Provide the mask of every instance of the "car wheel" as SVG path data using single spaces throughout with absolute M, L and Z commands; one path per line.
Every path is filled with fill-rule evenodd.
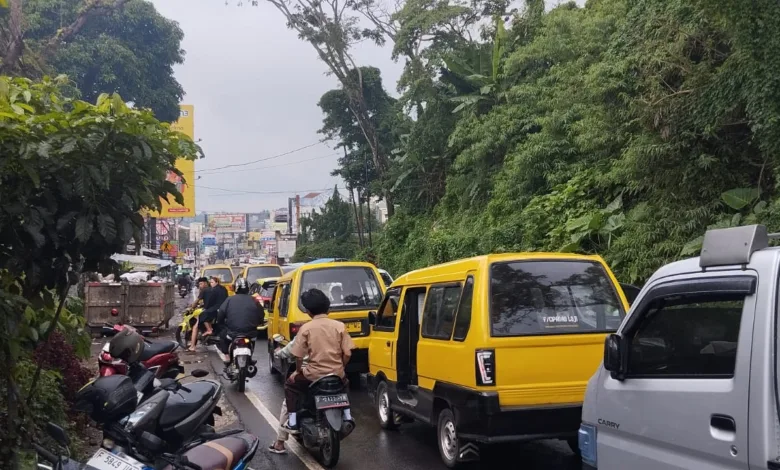
M 457 435 L 455 419 L 451 409 L 443 409 L 439 415 L 437 429 L 437 442 L 442 460 L 448 468 L 455 468 L 457 464 L 458 460 L 459 440 Z
M 398 418 L 395 412 L 390 408 L 389 387 L 385 381 L 380 381 L 377 387 L 376 394 L 376 406 L 378 419 L 381 427 L 388 430 L 396 429 L 398 426 Z

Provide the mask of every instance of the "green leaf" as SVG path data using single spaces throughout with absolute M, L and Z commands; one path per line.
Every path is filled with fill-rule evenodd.
M 760 201 L 754 206 L 753 211 L 755 214 L 759 214 L 763 213 L 766 209 L 767 205 L 768 205 L 766 201 Z
M 17 104 L 12 104 L 11 107 L 16 114 L 19 115 L 24 115 L 24 109 L 20 106 Z
M 585 228 L 589 226 L 593 218 L 593 215 L 585 215 L 575 219 L 567 221 L 566 228 L 568 231 L 572 231 Z
M 26 160 L 22 160 L 21 163 L 25 171 L 30 178 L 35 188 L 40 188 L 40 178 L 36 170 L 32 166 L 30 162 Z
M 606 234 L 610 234 L 616 231 L 621 228 L 625 224 L 626 216 L 622 213 L 612 215 L 608 218 L 601 231 Z
M 116 225 L 114 219 L 110 215 L 106 214 L 100 214 L 98 217 L 98 228 L 99 232 L 104 239 L 108 242 L 112 241 L 116 238 L 117 232 Z
M 610 214 L 622 208 L 623 204 L 622 199 L 622 194 L 615 199 L 605 208 L 605 212 L 610 213 Z
M 693 256 L 698 254 L 702 247 L 704 237 L 700 236 L 684 245 L 680 253 L 680 256 L 687 257 Z
M 568 253 L 574 252 L 580 249 L 579 243 L 573 242 L 563 246 L 558 250 L 559 252 Z
M 93 229 L 93 225 L 90 216 L 86 215 L 80 215 L 76 221 L 76 226 L 75 231 L 76 239 L 83 243 L 87 241 L 90 237 Z
M 74 211 L 71 211 L 60 217 L 57 223 L 56 227 L 57 231 L 62 231 L 73 221 L 74 221 L 78 213 Z
M 740 225 L 741 219 L 742 217 L 740 213 L 736 213 L 732 218 L 730 224 L 731 227 L 735 227 Z
M 759 197 L 759 192 L 757 188 L 735 188 L 721 194 L 721 199 L 726 205 L 735 210 L 741 210 Z
M 31 99 L 32 96 L 30 91 L 28 90 L 24 90 L 22 94 L 26 103 L 29 103 Z

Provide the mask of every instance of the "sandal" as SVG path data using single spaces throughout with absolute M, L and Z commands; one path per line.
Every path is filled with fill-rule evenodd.
M 271 444 L 268 449 L 269 452 L 276 454 L 282 455 L 287 453 L 287 449 L 286 448 L 278 449 L 276 448 L 275 444 Z

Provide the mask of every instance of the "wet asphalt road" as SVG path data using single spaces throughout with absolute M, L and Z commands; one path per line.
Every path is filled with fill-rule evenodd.
M 336 468 L 347 470 L 394 470 L 400 468 L 411 470 L 430 470 L 447 468 L 441 462 L 436 443 L 436 434 L 433 428 L 420 423 L 404 424 L 396 431 L 386 431 L 381 429 L 376 418 L 373 403 L 364 385 L 360 390 L 350 391 L 353 415 L 357 424 L 356 430 L 342 443 L 340 460 Z M 255 354 L 259 368 L 257 376 L 249 381 L 246 394 L 238 394 L 236 386 L 225 381 L 225 390 L 227 398 L 236 409 L 242 423 L 248 431 L 260 437 L 262 446 L 252 464 L 253 469 L 307 469 L 306 465 L 292 453 L 280 456 L 269 453 L 266 449 L 276 435 L 275 430 L 261 414 L 248 397 L 254 398 L 277 419 L 283 398 L 283 386 L 280 376 L 270 374 L 265 339 L 259 339 Z M 467 466 L 472 469 L 502 468 L 536 470 L 581 470 L 580 462 L 563 441 L 548 440 L 536 442 L 510 444 L 483 448 L 481 461 Z M 213 352 L 212 365 L 215 369 L 221 367 L 219 360 Z M 319 467 L 308 465 L 309 470 L 319 470 Z

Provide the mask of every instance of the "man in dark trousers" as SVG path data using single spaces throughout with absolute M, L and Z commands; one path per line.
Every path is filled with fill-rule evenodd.
M 292 434 L 298 433 L 297 413 L 301 402 L 311 383 L 327 375 L 334 374 L 344 379 L 346 366 L 350 359 L 355 345 L 342 322 L 328 318 L 330 303 L 328 296 L 318 289 L 311 289 L 301 294 L 301 303 L 312 319 L 304 324 L 295 338 L 295 343 L 290 353 L 296 357 L 296 370 L 288 379 L 285 385 L 285 396 L 289 412 L 288 425 L 284 428 Z M 308 361 L 304 366 L 303 358 L 308 356 Z
M 246 279 L 238 278 L 235 287 L 235 295 L 225 300 L 218 310 L 217 323 L 221 328 L 219 348 L 226 366 L 230 365 L 229 349 L 233 339 L 240 335 L 250 338 L 256 338 L 258 333 L 257 328 L 263 323 L 265 314 L 262 306 L 253 297 L 248 294 L 249 288 Z

